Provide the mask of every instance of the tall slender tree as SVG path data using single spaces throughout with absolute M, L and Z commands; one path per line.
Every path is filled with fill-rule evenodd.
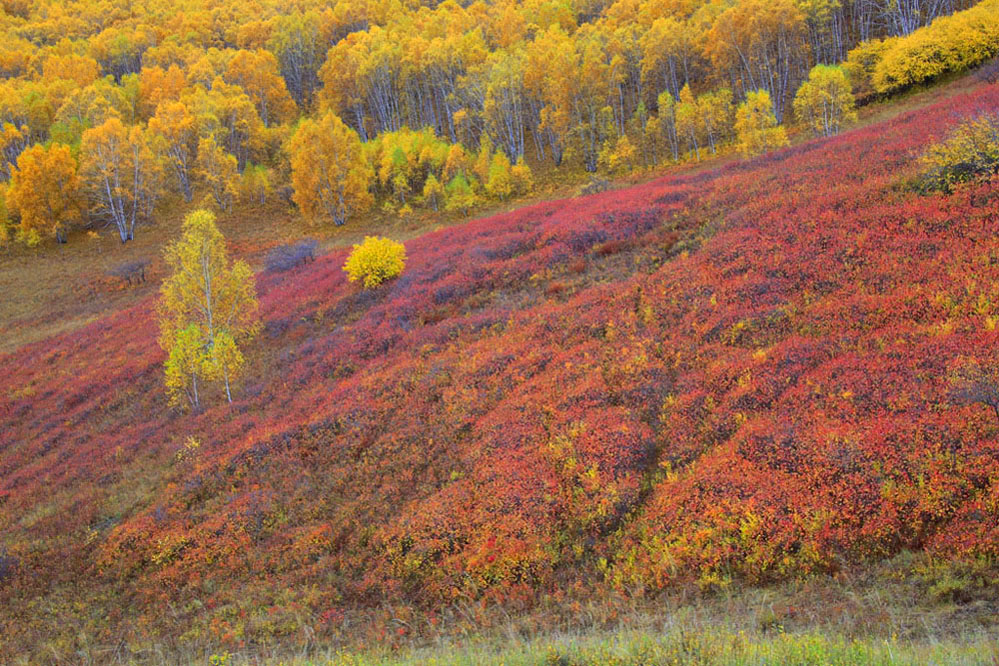
M 186 397 L 192 408 L 200 406 L 199 381 L 223 381 L 227 401 L 232 402 L 231 384 L 244 366 L 244 358 L 238 345 L 253 337 L 259 329 L 258 308 L 253 273 L 245 261 L 230 262 L 223 237 L 215 222 L 215 216 L 208 210 L 196 210 L 184 220 L 182 237 L 167 247 L 164 259 L 173 272 L 162 284 L 159 308 L 161 332 L 159 342 L 168 355 L 165 367 L 167 390 L 172 404 L 180 404 Z

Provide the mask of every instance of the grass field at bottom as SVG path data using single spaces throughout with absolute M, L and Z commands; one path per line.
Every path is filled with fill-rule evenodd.
M 999 664 L 999 639 L 983 632 L 958 638 L 920 640 L 916 642 L 897 639 L 851 638 L 814 632 L 784 633 L 778 629 L 769 634 L 748 635 L 744 632 L 695 630 L 673 627 L 660 632 L 648 630 L 626 630 L 604 634 L 556 635 L 525 640 L 454 643 L 402 653 L 386 653 L 375 650 L 363 653 L 334 653 L 310 658 L 271 662 L 291 666 L 433 666 L 437 665 L 580 666 L 694 665 L 743 666 L 778 664 L 785 665 L 881 665 L 885 666 L 927 664 L 946 666 Z M 221 666 L 234 666 L 245 662 L 236 655 L 214 655 L 210 661 Z

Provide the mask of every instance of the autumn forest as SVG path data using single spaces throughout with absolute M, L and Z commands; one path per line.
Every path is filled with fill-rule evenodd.
M 999 0 L 296 0 L 0 0 L 0 632 L 0 664 L 70 663 L 519 664 L 995 663 L 999 552 Z

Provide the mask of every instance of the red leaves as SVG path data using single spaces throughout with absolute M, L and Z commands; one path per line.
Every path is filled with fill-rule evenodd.
M 922 547 L 951 556 L 994 553 L 999 452 L 994 416 L 976 401 L 954 404 L 951 375 L 962 362 L 993 363 L 999 304 L 999 265 L 991 244 L 999 228 L 993 208 L 979 206 L 986 185 L 928 198 L 893 188 L 910 155 L 951 122 L 952 111 L 997 102 L 998 93 L 982 91 L 898 120 L 747 163 L 565 202 L 547 203 L 419 237 L 407 244 L 408 269 L 398 280 L 364 292 L 346 283 L 339 251 L 290 272 L 260 276 L 264 327 L 234 404 L 184 419 L 165 410 L 153 326 L 147 305 L 4 357 L 0 380 L 0 528 L 22 567 L 41 574 L 13 584 L 25 598 L 46 592 L 35 584 L 64 565 L 94 599 L 115 585 L 139 603 L 158 597 L 207 604 L 186 621 L 235 635 L 222 614 L 242 603 L 271 607 L 286 590 L 328 625 L 343 623 L 338 611 L 391 598 L 432 607 L 466 595 L 494 598 L 600 578 L 629 590 L 691 579 L 711 588 L 736 576 L 755 581 L 836 569 L 840 564 Z M 176 454 L 192 434 L 202 443 L 192 459 L 177 463 Z

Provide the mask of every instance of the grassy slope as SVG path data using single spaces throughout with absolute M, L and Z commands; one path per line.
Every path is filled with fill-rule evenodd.
M 771 158 L 662 180 L 596 197 L 538 205 L 411 240 L 407 276 L 371 295 L 344 283 L 339 250 L 292 274 L 260 278 L 265 328 L 234 409 L 215 407 L 196 417 L 170 413 L 162 403 L 149 285 L 88 311 L 64 294 L 65 317 L 98 317 L 95 323 L 33 343 L 1 359 L 0 533 L 18 565 L 3 583 L 5 650 L 50 655 L 121 642 L 134 651 L 155 645 L 286 644 L 302 634 L 332 643 L 351 636 L 374 639 L 415 607 L 432 614 L 470 596 L 528 609 L 550 591 L 575 590 L 576 599 L 699 582 L 704 589 L 838 571 L 909 548 L 941 557 L 988 556 L 996 541 L 987 528 L 996 468 L 995 426 L 980 409 L 948 406 L 946 373 L 962 355 L 989 359 L 989 290 L 995 221 L 988 186 L 924 201 L 896 188 L 915 151 L 962 114 L 995 102 L 995 93 L 975 91 L 831 141 L 813 142 Z M 256 227 L 235 245 L 251 254 L 274 240 L 273 231 Z M 28 306 L 16 328 L 54 326 Z M 189 435 L 203 442 L 195 458 L 176 456 Z M 989 583 L 974 573 L 958 585 L 957 596 Z

